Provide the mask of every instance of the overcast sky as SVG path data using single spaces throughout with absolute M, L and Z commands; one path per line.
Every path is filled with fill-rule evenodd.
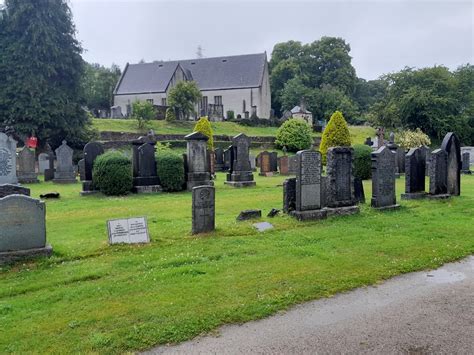
M 92 0 L 70 0 L 78 35 L 85 50 L 85 60 L 109 66 L 114 62 L 123 68 L 127 62 L 136 63 L 142 58 L 146 61 L 195 58 L 197 46 L 201 45 L 205 57 L 254 53 L 267 51 L 269 57 L 275 43 L 291 40 L 298 40 L 304 43 L 311 42 L 323 36 L 336 36 L 344 38 L 351 46 L 351 54 L 358 77 L 373 79 L 384 73 L 400 70 L 405 66 L 421 67 L 443 64 L 453 69 L 461 64 L 474 63 L 474 1 L 395 1 L 391 0 L 365 1 L 348 0 L 344 1 L 271 1 L 267 0 L 245 1 L 230 0 L 212 1 Z

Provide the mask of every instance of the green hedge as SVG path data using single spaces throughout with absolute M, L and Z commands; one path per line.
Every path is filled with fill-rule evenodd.
M 119 152 L 115 151 L 109 151 L 97 157 L 94 163 L 93 172 L 93 181 L 96 188 L 106 195 L 123 195 L 127 193 L 131 190 L 133 185 L 132 168 L 130 159 Z
M 359 144 L 353 146 L 354 152 L 354 176 L 363 179 L 371 179 L 371 158 L 372 148 L 366 145 Z
M 160 180 L 161 185 L 164 191 L 170 192 L 183 190 L 184 181 L 184 161 L 182 155 L 179 154 L 170 150 L 163 150 L 158 152 L 156 156 L 157 160 L 157 173 Z

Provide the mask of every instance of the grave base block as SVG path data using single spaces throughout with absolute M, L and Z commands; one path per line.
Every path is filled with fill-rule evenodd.
M 343 206 L 345 207 L 328 208 L 330 207 L 324 208 L 327 212 L 327 216 L 339 216 L 350 215 L 355 214 L 360 212 L 360 210 L 359 206 Z
M 425 196 L 430 199 L 447 199 L 451 197 L 451 195 L 449 194 L 438 194 L 434 195 L 428 194 Z
M 14 251 L 4 252 L 0 252 L 0 265 L 13 263 L 17 261 L 36 258 L 39 257 L 50 257 L 52 254 L 53 249 L 52 249 L 51 245 L 46 245 L 45 247 L 32 249 Z
M 277 173 L 275 172 L 266 172 L 264 173 L 259 173 L 259 176 L 270 177 L 277 175 Z
M 157 193 L 162 192 L 162 189 L 161 185 L 151 185 L 147 186 L 135 186 L 133 189 L 134 192 L 139 194 L 142 193 Z
M 319 209 L 317 210 L 296 211 L 292 211 L 291 210 L 290 215 L 294 217 L 298 220 L 300 221 L 313 220 L 319 220 L 327 218 L 328 212 L 327 214 L 327 209 Z
M 389 210 L 395 210 L 400 208 L 400 205 L 399 204 L 395 204 L 395 205 L 384 206 L 380 207 L 372 207 L 376 210 L 382 211 Z
M 468 170 L 461 170 L 461 173 L 467 175 L 471 175 L 472 173 L 472 171 Z
M 18 177 L 18 182 L 21 183 L 28 183 L 26 184 L 34 183 L 38 183 L 40 182 L 37 177 Z
M 78 181 L 74 178 L 75 179 L 53 179 L 53 183 L 64 184 L 72 184 L 77 182 Z
M 247 187 L 251 187 L 256 186 L 256 182 L 254 181 L 225 181 L 224 183 L 227 185 L 238 188 Z
M 427 194 L 424 192 L 420 192 L 416 193 L 407 193 L 401 194 L 401 199 L 408 200 L 418 199 L 422 199 L 426 197 Z

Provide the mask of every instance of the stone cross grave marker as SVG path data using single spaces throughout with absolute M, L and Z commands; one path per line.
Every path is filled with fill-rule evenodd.
M 39 181 L 35 170 L 36 168 L 35 152 L 27 147 L 25 145 L 20 151 L 18 155 L 18 166 L 19 166 L 17 175 L 19 183 L 38 183 Z
M 212 186 L 197 186 L 192 189 L 192 234 L 196 234 L 210 232 L 215 229 L 215 188 Z
M 109 244 L 117 244 L 121 243 L 130 244 L 149 243 L 150 241 L 146 217 L 132 217 L 134 218 L 120 219 L 108 220 L 107 223 L 108 234 L 109 240 Z
M 0 184 L 14 184 L 18 183 L 16 171 L 16 152 L 17 142 L 11 137 L 0 131 Z
M 372 193 L 371 206 L 378 209 L 386 209 L 397 208 L 400 206 L 396 204 L 395 173 L 396 159 L 396 154 L 387 147 L 383 146 L 376 151 L 371 153 L 372 175 Z

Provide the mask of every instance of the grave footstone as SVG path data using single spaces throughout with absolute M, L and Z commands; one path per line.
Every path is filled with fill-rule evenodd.
M 461 163 L 460 142 L 458 138 L 454 132 L 447 133 L 442 142 L 441 149 L 447 153 L 447 193 L 451 195 L 460 195 L 460 179 Z
M 215 188 L 212 186 L 197 186 L 192 189 L 192 234 L 206 233 L 215 230 Z
M 16 184 L 1 184 L 0 187 L 0 198 L 2 198 L 11 195 L 18 194 L 28 196 L 30 196 L 30 189 Z
M 468 175 L 472 174 L 471 170 L 470 169 L 470 154 L 469 152 L 466 152 L 462 153 L 462 168 L 461 172 Z
M 376 151 L 371 153 L 372 181 L 372 193 L 371 206 L 377 209 L 394 209 L 400 206 L 396 204 L 395 175 L 395 168 L 396 164 L 395 160 L 396 156 L 389 148 L 383 146 Z
M 261 223 L 256 223 L 252 225 L 258 232 L 263 232 L 270 229 L 273 229 L 274 227 L 271 223 L 267 222 L 259 222 Z
M 405 193 L 401 195 L 402 199 L 419 199 L 425 197 L 425 182 L 426 154 L 424 150 L 420 148 L 413 148 L 409 150 L 406 156 L 406 168 Z
M 10 195 L 0 199 L 0 264 L 10 263 L 22 259 L 27 259 L 39 256 L 50 256 L 52 252 L 52 247 L 46 244 L 46 229 L 45 225 L 46 207 L 44 202 L 24 195 Z
M 194 187 L 199 186 L 212 185 L 211 176 L 208 163 L 207 146 L 208 137 L 200 132 L 194 132 L 185 136 L 185 140 L 187 141 L 187 164 L 188 168 L 187 177 L 187 187 L 188 191 L 192 191 Z
M 227 176 L 227 181 L 224 183 L 234 187 L 247 187 L 256 185 L 253 175 L 250 163 L 249 156 L 250 139 L 244 134 L 240 134 L 232 138 L 232 158 L 231 169 Z
M 257 210 L 251 209 L 252 210 L 247 210 L 241 211 L 239 215 L 236 217 L 237 221 L 241 221 L 258 218 L 261 218 L 261 210 Z
M 17 142 L 11 137 L 0 131 L 0 184 L 17 184 L 18 182 L 16 171 L 16 152 Z
M 447 198 L 450 196 L 447 192 L 447 154 L 444 150 L 440 149 L 435 149 L 431 154 L 430 170 L 429 173 L 430 178 L 429 187 L 429 193 L 428 197 L 433 198 Z
M 286 179 L 283 184 L 283 211 L 287 214 L 296 209 L 296 178 L 289 178 L 291 179 Z
M 36 166 L 35 151 L 30 149 L 25 146 L 20 151 L 18 154 L 18 171 L 17 173 L 19 183 L 38 183 L 39 181 L 35 170 Z
M 109 220 L 107 222 L 107 227 L 109 240 L 109 244 L 138 244 L 149 243 L 150 239 L 148 229 L 147 221 L 145 217 L 132 217 L 132 218 Z
M 64 139 L 61 146 L 56 149 L 56 154 L 57 164 L 54 175 L 53 183 L 76 183 L 76 177 L 74 172 L 73 159 L 73 149 L 68 146 L 66 141 Z
M 45 170 L 49 168 L 49 157 L 47 153 L 40 153 L 38 156 L 38 168 L 39 174 L 44 174 Z

